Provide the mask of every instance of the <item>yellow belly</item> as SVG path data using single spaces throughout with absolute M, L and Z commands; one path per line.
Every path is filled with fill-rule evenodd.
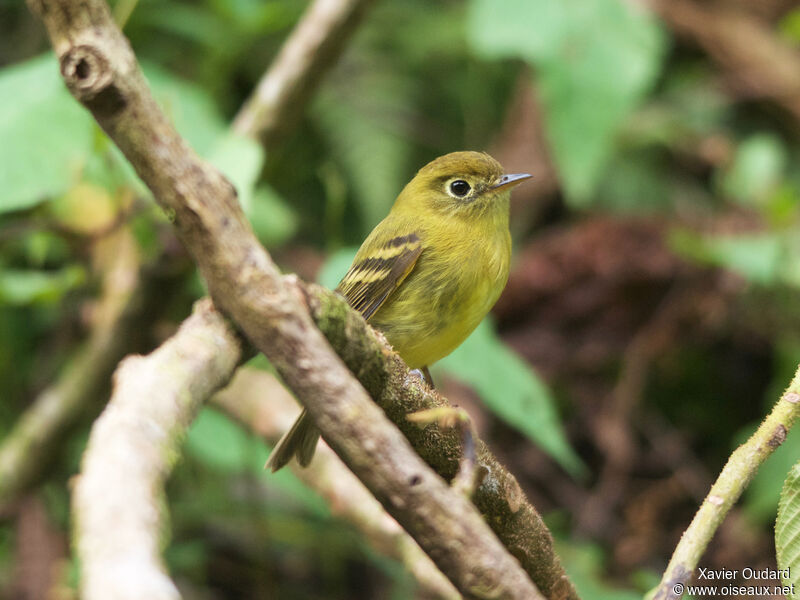
M 475 329 L 497 300 L 507 280 L 510 260 L 510 238 L 506 235 L 499 235 L 489 243 L 473 244 L 464 255 L 466 260 L 455 270 L 448 261 L 451 251 L 443 256 L 424 250 L 412 272 L 381 308 L 370 318 L 370 323 L 384 333 L 390 343 L 412 369 L 430 365 L 452 352 Z

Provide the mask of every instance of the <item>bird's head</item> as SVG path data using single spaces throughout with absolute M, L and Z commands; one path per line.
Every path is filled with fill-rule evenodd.
M 446 154 L 422 167 L 401 193 L 395 204 L 395 208 L 405 211 L 435 211 L 442 214 L 470 218 L 478 218 L 502 213 L 507 214 L 511 189 L 532 176 L 526 173 L 514 174 L 504 174 L 502 166 L 488 154 L 474 151 L 463 151 Z

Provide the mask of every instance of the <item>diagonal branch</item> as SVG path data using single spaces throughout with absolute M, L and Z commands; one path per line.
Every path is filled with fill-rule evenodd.
M 400 428 L 424 460 L 448 480 L 452 478 L 462 454 L 459 437 L 432 427 L 422 432 L 417 426 L 411 427 L 405 417 L 408 413 L 447 405 L 447 401 L 407 375 L 406 365 L 399 360 L 364 362 L 364 356 L 381 356 L 385 354 L 385 342 L 334 295 L 322 288 L 314 286 L 301 292 L 309 299 L 313 320 L 369 393 Z M 285 112 L 292 103 L 295 111 L 304 106 L 298 99 L 308 99 L 308 82 L 321 78 L 323 64 L 326 68 L 332 64 L 318 49 L 342 48 L 342 40 L 352 33 L 353 24 L 365 11 L 365 6 L 359 6 L 352 0 L 339 0 L 338 7 L 328 0 L 317 0 L 303 17 L 303 21 L 292 34 L 253 95 L 234 120 L 234 129 L 239 133 L 259 138 L 269 151 L 281 137 L 275 130 L 289 118 Z M 493 474 L 479 489 L 473 500 L 506 547 L 512 548 L 523 567 L 548 597 L 577 597 L 554 552 L 551 535 L 537 511 L 530 505 L 516 480 L 491 454 L 483 442 L 479 441 L 480 468 Z M 306 88 L 302 93 L 294 88 L 298 86 Z M 325 42 L 325 38 L 334 38 L 336 42 Z
M 131 253 L 125 246 L 113 254 L 115 262 L 109 272 L 100 305 L 105 319 L 96 319 L 85 347 L 54 384 L 39 396 L 0 447 L 0 507 L 17 497 L 20 492 L 39 478 L 63 432 L 90 405 L 99 409 L 98 390 L 109 382 L 116 364 L 131 350 L 131 332 L 137 329 L 147 306 L 157 294 L 152 278 L 149 267 L 138 279 L 134 273 L 138 265 L 129 266 Z M 299 112 L 309 92 L 332 62 L 331 44 L 323 41 L 334 37 L 339 45 L 353 32 L 352 14 L 362 12 L 372 0 L 318 0 L 307 10 L 298 26 L 285 43 L 292 51 L 283 50 L 263 79 L 282 101 L 259 107 L 257 102 L 272 100 L 267 94 L 256 94 L 236 120 L 241 134 L 258 137 L 260 131 L 269 150 L 278 138 L 269 130 L 280 124 L 285 129 L 288 111 Z M 324 449 L 313 466 L 298 473 L 306 483 L 329 501 L 339 516 L 353 523 L 379 550 L 401 561 L 430 598 L 460 598 L 449 582 L 405 531 L 399 526 L 330 450 Z M 275 414 L 275 405 L 281 397 L 291 398 L 274 378 L 274 387 L 260 387 L 257 407 L 261 414 Z M 243 412 L 242 397 L 238 396 L 225 404 L 228 413 L 259 433 L 277 439 L 278 431 L 266 433 L 258 427 L 275 420 L 249 419 Z M 199 337 L 214 337 L 215 320 L 193 317 L 190 329 Z M 158 539 L 164 526 L 153 523 L 134 523 L 135 531 L 146 533 L 137 540 Z M 163 576 L 159 562 L 151 560 L 151 570 L 139 570 L 143 584 Z M 223 345 L 218 350 L 223 353 L 239 353 L 238 345 L 228 348 Z M 83 564 L 94 573 L 98 572 L 90 556 Z M 102 533 L 116 527 L 116 521 L 94 530 Z M 219 365 L 210 360 L 201 370 L 206 372 Z M 136 587 L 130 590 L 131 595 L 142 596 L 143 589 Z M 314 51 L 321 45 L 329 50 L 323 54 Z M 248 111 L 259 118 L 244 118 Z M 305 87 L 304 94 L 290 88 Z M 131 433 L 123 430 L 118 435 L 125 437 Z M 220 378 L 229 377 L 231 372 L 219 374 Z M 125 558 L 117 554 L 116 558 L 124 564 Z M 103 560 L 114 562 L 108 555 Z
M 196 157 L 159 110 L 147 88 L 129 45 L 112 22 L 107 6 L 98 0 L 82 1 L 32 0 L 32 6 L 45 23 L 69 89 L 92 113 L 101 126 L 117 144 L 168 214 L 207 282 L 214 302 L 235 320 L 255 346 L 264 353 L 315 420 L 331 446 L 467 597 L 537 598 L 541 596 L 518 564 L 505 550 L 471 504 L 431 472 L 343 364 L 311 320 L 298 297 L 283 283 L 276 267 L 254 237 L 237 202 L 235 190 L 223 176 Z
M 93 407 L 97 411 L 101 408 L 96 400 L 107 387 L 116 364 L 128 353 L 136 349 L 130 345 L 131 333 L 139 329 L 138 322 L 153 298 L 152 274 L 146 272 L 138 279 L 132 272 L 117 276 L 118 281 L 103 297 L 101 303 L 114 317 L 93 324 L 89 337 L 55 382 L 38 395 L 0 446 L 0 508 L 9 504 L 26 488 L 32 486 L 40 477 L 66 429 Z M 313 89 L 338 56 L 361 18 L 373 0 L 316 0 L 287 41 L 275 62 L 263 78 L 257 91 L 239 114 L 235 122 L 236 131 L 244 135 L 262 138 L 269 149 L 273 147 L 306 103 Z M 124 251 L 114 254 L 120 262 L 131 253 Z M 135 289 L 134 283 L 143 289 Z
M 335 62 L 373 0 L 315 0 L 307 10 L 260 81 L 256 90 L 234 119 L 232 129 L 239 134 L 259 139 L 267 152 L 275 149 L 302 112 L 323 76 Z M 326 448 L 318 450 L 316 461 L 307 469 L 294 469 L 297 476 L 328 501 L 340 516 L 351 523 L 378 548 L 401 561 L 431 598 L 459 598 L 458 593 L 413 540 L 386 512 L 332 451 Z M 248 401 L 248 397 L 237 390 L 237 383 L 248 372 L 240 370 L 230 387 L 215 397 L 215 401 L 232 417 L 262 435 L 276 441 L 282 432 L 264 430 L 264 422 L 273 423 L 281 397 L 291 397 L 273 377 L 271 388 L 261 383 L 257 400 Z M 254 413 L 270 413 L 271 419 L 258 418 Z M 292 407 L 297 403 L 291 398 Z
M 752 480 L 761 464 L 782 444 L 793 425 L 800 416 L 800 366 L 786 390 L 753 435 L 733 452 L 687 529 L 682 536 L 658 587 L 647 596 L 656 600 L 675 600 L 681 597 L 687 583 L 712 537 L 732 507 Z
M 315 0 L 259 83 L 253 96 L 247 101 L 234 120 L 233 129 L 238 133 L 260 138 L 265 147 L 275 147 L 293 126 L 322 77 L 339 57 L 348 39 L 374 0 Z

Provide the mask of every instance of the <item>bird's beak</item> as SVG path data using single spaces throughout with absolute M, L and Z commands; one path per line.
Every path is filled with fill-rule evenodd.
M 520 173 L 516 174 L 504 174 L 497 183 L 490 188 L 494 190 L 504 188 L 512 188 L 526 180 L 534 177 L 530 174 L 524 173 Z

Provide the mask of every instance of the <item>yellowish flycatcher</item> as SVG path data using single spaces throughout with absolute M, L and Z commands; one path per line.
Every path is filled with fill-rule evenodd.
M 507 282 L 511 253 L 511 241 L 509 229 L 509 205 L 511 188 L 532 176 L 528 174 L 504 174 L 501 165 L 487 153 L 465 151 L 447 154 L 425 165 L 400 193 L 387 217 L 376 226 L 361 246 L 349 270 L 337 288 L 353 308 L 359 311 L 370 324 L 381 331 L 410 368 L 424 369 L 451 352 L 472 332 L 496 302 Z M 296 456 L 300 465 L 307 466 L 313 457 L 319 433 L 305 409 L 293 426 L 281 439 L 272 452 L 266 466 L 275 472 Z

